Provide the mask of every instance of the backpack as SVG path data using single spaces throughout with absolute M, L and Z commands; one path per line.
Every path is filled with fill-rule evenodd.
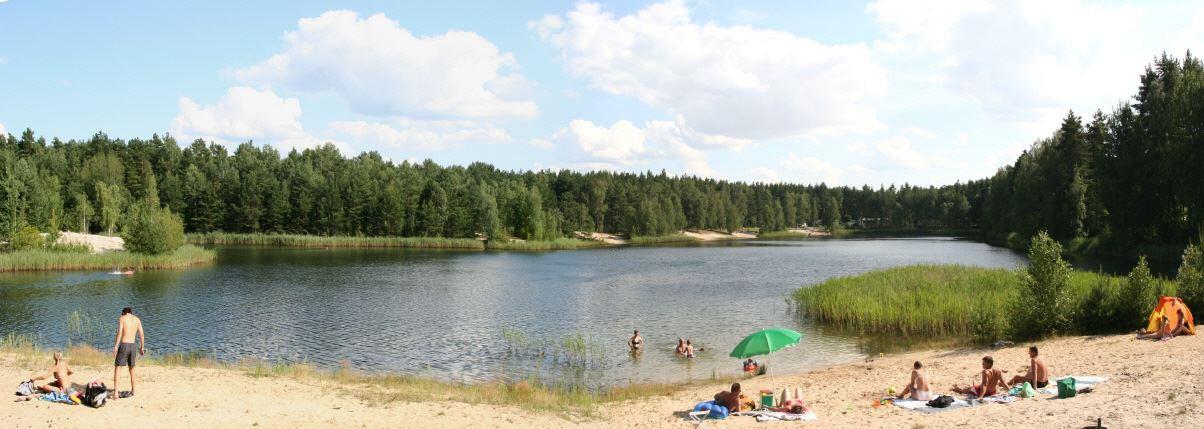
M 931 407 L 938 408 L 945 408 L 949 406 L 955 402 L 954 398 L 950 396 L 946 395 L 942 395 L 927 402 L 926 405 Z
M 86 387 L 81 400 L 83 404 L 94 408 L 98 408 L 102 407 L 106 404 L 108 396 L 108 390 L 105 384 L 97 380 L 92 380 Z
M 1074 397 L 1077 393 L 1075 378 L 1070 377 L 1066 377 L 1057 381 L 1058 398 L 1067 398 Z
M 34 384 L 32 380 L 28 380 L 20 383 L 17 388 L 15 394 L 18 396 L 28 396 L 34 394 Z

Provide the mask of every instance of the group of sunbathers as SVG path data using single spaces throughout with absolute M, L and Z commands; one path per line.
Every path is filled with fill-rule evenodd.
M 994 368 L 994 360 L 990 355 L 982 358 L 982 369 L 979 382 L 963 387 L 957 384 L 951 387 L 954 392 L 977 397 L 979 399 L 998 394 L 997 388 L 1002 387 L 1004 392 L 1010 390 L 1011 386 L 1028 382 L 1033 388 L 1043 388 L 1048 386 L 1048 368 L 1039 355 L 1039 350 L 1035 345 L 1029 348 L 1030 363 L 1024 375 L 1017 375 L 1009 380 L 1005 380 L 1003 373 L 1000 369 Z M 921 362 L 916 361 L 913 365 L 909 381 L 906 386 L 896 397 L 909 399 L 926 401 L 933 399 L 930 381 L 928 375 Z
M 742 394 L 740 383 L 734 383 L 729 390 L 721 391 L 713 397 L 715 404 L 723 406 L 732 413 L 751 410 L 755 408 L 755 402 Z M 801 388 L 784 388 L 775 407 L 767 407 L 769 411 L 796 414 L 803 414 L 811 410 L 803 403 Z
M 145 338 L 140 319 L 134 315 L 131 308 L 127 307 L 122 310 L 113 350 L 114 362 L 113 391 L 110 396 L 111 400 L 117 398 L 116 390 L 119 371 L 119 367 L 127 367 L 130 375 L 130 390 L 123 395 L 132 397 L 135 386 L 135 371 L 136 355 L 145 353 Z M 55 351 L 52 356 L 53 364 L 44 371 L 31 375 L 29 381 L 34 382 L 45 380 L 52 380 L 44 384 L 36 386 L 37 391 L 43 393 L 61 393 L 70 395 L 72 388 L 70 377 L 75 371 L 68 365 L 67 360 L 60 351 Z M 135 340 L 141 343 L 136 345 Z
M 1033 346 L 1029 348 L 1030 363 L 1024 375 L 1017 375 L 1009 380 L 1005 380 L 1003 373 L 1000 369 L 994 368 L 994 359 L 990 356 L 983 357 L 979 383 L 963 387 L 956 384 L 952 387 L 953 391 L 962 394 L 974 396 L 980 399 L 998 394 L 997 388 L 1001 387 L 1005 393 L 1013 386 L 1028 382 L 1032 388 L 1043 388 L 1048 386 L 1049 382 L 1048 368 L 1041 358 L 1037 347 Z

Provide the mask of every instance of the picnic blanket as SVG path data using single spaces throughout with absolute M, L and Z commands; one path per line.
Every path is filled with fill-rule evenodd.
M 889 400 L 895 405 L 913 411 L 930 414 L 937 413 L 971 406 L 967 401 L 955 397 L 954 402 L 947 407 L 943 408 L 939 408 L 928 406 L 927 401 L 907 399 L 901 399 L 893 398 Z M 935 397 L 940 395 L 933 395 Z
M 731 414 L 737 416 L 753 416 L 758 422 L 775 421 L 811 421 L 818 420 L 818 416 L 812 411 L 808 411 L 802 414 L 797 414 L 771 411 L 767 410 L 755 410 L 751 411 L 744 411 Z

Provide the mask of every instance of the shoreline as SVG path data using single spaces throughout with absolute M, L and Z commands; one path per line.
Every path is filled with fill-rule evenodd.
M 687 427 L 682 412 L 728 386 L 726 381 L 673 386 L 624 399 L 589 405 L 589 412 L 567 413 L 534 410 L 515 405 L 490 403 L 467 393 L 471 386 L 438 392 L 432 383 L 406 386 L 310 373 L 258 373 L 239 369 L 190 367 L 151 362 L 141 367 L 139 396 L 129 400 L 118 400 L 101 409 L 45 403 L 0 401 L 0 416 L 19 427 L 36 427 L 53 418 L 69 425 L 86 424 L 97 427 L 155 426 L 167 421 L 187 426 L 264 427 L 389 426 L 402 419 L 420 427 L 454 427 L 483 424 L 500 427 Z M 746 393 L 768 388 L 799 387 L 819 418 L 806 427 L 855 427 L 869 428 L 982 426 L 1082 427 L 1101 419 L 1108 427 L 1137 427 L 1152 421 L 1189 428 L 1204 417 L 1204 408 L 1196 404 L 1201 388 L 1194 384 L 1204 376 L 1204 370 L 1183 357 L 1204 354 L 1204 340 L 1188 335 L 1165 342 L 1142 341 L 1126 335 L 1067 337 L 1036 342 L 1053 376 L 1086 375 L 1110 377 L 1093 391 L 1067 400 L 1024 399 L 1012 404 L 991 404 L 926 415 L 889 405 L 875 407 L 871 405 L 888 387 L 901 388 L 913 360 L 923 360 L 937 392 L 946 392 L 952 383 L 965 384 L 976 376 L 979 357 L 990 353 L 1009 378 L 1027 363 L 1027 343 L 1002 349 L 944 348 L 884 355 L 797 374 L 764 376 L 740 380 Z M 12 350 L 0 352 L 0 379 L 18 381 L 48 357 L 27 360 Z M 76 381 L 111 377 L 111 366 L 77 364 Z M 537 396 L 540 391 L 522 383 L 506 388 L 512 401 Z M 734 416 L 716 424 L 722 427 L 761 427 L 753 418 Z M 414 387 L 432 396 L 415 398 Z
M 31 272 L 111 270 L 115 268 L 129 268 L 137 271 L 152 270 L 181 269 L 211 263 L 216 257 L 216 251 L 186 244 L 171 253 L 160 255 L 148 255 L 119 251 L 96 253 L 43 250 L 29 250 L 6 253 L 0 253 L 0 273 Z

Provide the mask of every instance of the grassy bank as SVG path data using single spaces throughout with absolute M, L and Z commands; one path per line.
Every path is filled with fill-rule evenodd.
M 806 232 L 788 231 L 770 231 L 768 232 L 763 232 L 758 235 L 758 238 L 765 239 L 783 239 L 806 238 L 818 237 Z
M 217 254 L 213 251 L 189 245 L 185 245 L 170 253 L 159 255 L 148 255 L 126 252 L 110 252 L 95 254 L 86 252 L 46 250 L 42 249 L 0 253 L 0 272 L 15 271 L 96 270 L 110 270 L 114 268 L 130 268 L 138 270 L 183 268 L 212 261 Z
M 596 416 L 596 407 L 603 404 L 671 394 L 689 386 L 719 382 L 730 382 L 734 379 L 718 378 L 694 381 L 689 383 L 645 383 L 624 385 L 593 391 L 577 386 L 549 386 L 534 380 L 510 382 L 464 383 L 445 382 L 424 377 L 397 374 L 365 373 L 348 368 L 327 369 L 304 363 L 274 363 L 256 360 L 231 363 L 219 362 L 197 354 L 148 355 L 138 359 L 141 365 L 206 368 L 237 371 L 252 377 L 281 378 L 331 383 L 344 388 L 367 401 L 378 404 L 399 401 L 446 401 L 516 407 L 532 411 L 557 413 L 567 416 L 587 417 Z M 11 334 L 0 338 L 0 353 L 12 356 L 14 366 L 31 369 L 46 367 L 52 351 L 38 346 L 34 337 Z M 65 356 L 73 366 L 107 370 L 112 366 L 112 354 L 89 346 L 76 345 L 65 349 Z
M 469 249 L 484 249 L 484 244 L 479 240 L 468 238 L 418 237 L 374 237 L 352 236 L 327 236 L 284 234 L 202 233 L 187 235 L 188 243 L 214 245 L 249 245 L 291 247 L 346 247 L 351 248 L 360 247 L 364 248 L 373 247 Z
M 800 288 L 793 293 L 791 300 L 799 312 L 820 322 L 861 332 L 936 337 L 956 337 L 985 340 L 1004 337 L 1008 331 L 1009 311 L 1020 286 L 1020 274 L 1014 271 L 951 265 L 916 265 L 869 272 L 859 275 L 830 279 L 817 285 Z M 1067 290 L 1070 325 L 1068 330 L 1085 333 L 1121 332 L 1138 328 L 1139 320 L 1119 316 L 1129 314 L 1141 316 L 1141 312 L 1127 307 L 1152 303 L 1131 303 L 1126 294 L 1127 278 L 1080 271 L 1071 272 Z M 1153 278 L 1152 290 L 1165 293 L 1174 292 L 1174 283 Z
M 634 236 L 629 240 L 629 244 L 634 245 L 665 244 L 676 243 L 686 243 L 701 242 L 702 240 L 698 238 L 679 233 L 671 234 L 656 236 Z
M 607 246 L 605 243 L 599 241 L 578 239 L 574 238 L 560 238 L 560 239 L 541 241 L 520 241 L 498 242 L 490 242 L 486 243 L 485 248 L 492 250 L 528 250 L 532 251 L 547 250 L 567 250 L 587 248 L 593 248 Z

